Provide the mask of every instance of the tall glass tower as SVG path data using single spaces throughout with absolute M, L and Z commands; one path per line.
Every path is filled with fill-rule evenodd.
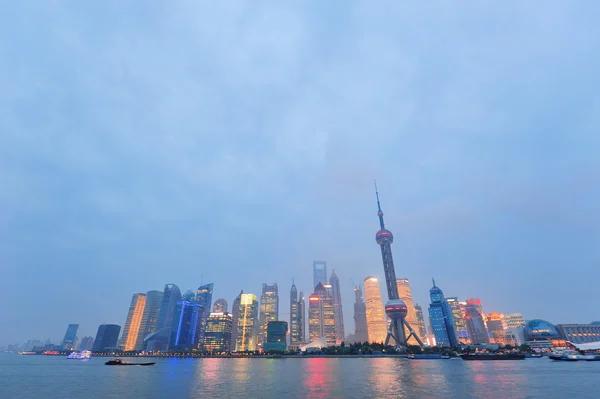
M 135 350 L 138 345 L 138 338 L 146 302 L 146 294 L 140 293 L 135 293 L 132 298 L 119 345 L 123 350 L 128 351 Z
M 332 346 L 336 344 L 335 319 L 333 300 L 326 288 L 320 283 L 315 288 L 315 292 L 309 298 L 309 342 L 314 342 L 325 336 L 326 346 Z
M 368 334 L 368 341 L 372 343 L 374 342 L 381 343 L 386 340 L 387 326 L 379 281 L 376 277 L 371 276 L 364 279 L 364 287 L 366 307 L 366 319 Z
M 330 277 L 329 282 L 331 286 L 333 303 L 335 319 L 335 323 L 336 345 L 340 345 L 344 341 L 345 337 L 343 316 L 341 295 L 339 278 L 337 276 L 334 269 Z
M 212 302 L 213 287 L 213 283 L 208 283 L 210 284 L 203 285 L 198 288 L 196 295 L 196 303 L 200 305 L 201 307 L 199 315 L 199 318 L 196 335 L 198 336 L 197 342 L 199 347 L 201 348 L 203 344 L 207 321 L 209 316 Z
M 302 342 L 300 338 L 301 334 L 300 327 L 301 329 L 300 320 L 300 304 L 298 300 L 298 295 L 296 287 L 293 281 L 290 292 L 290 322 L 289 326 L 290 330 L 290 342 L 292 348 L 297 348 Z
M 328 282 L 327 275 L 327 265 L 325 261 L 313 261 L 313 289 L 320 283 L 325 286 Z
M 366 310 L 366 306 L 363 299 L 362 292 L 360 286 L 355 286 L 354 289 L 355 296 L 354 311 L 355 333 L 355 338 L 356 342 L 364 343 L 369 341 L 367 322 Z
M 237 334 L 236 351 L 253 351 L 257 349 L 258 321 L 258 302 L 255 294 L 241 294 L 240 301 L 240 311 L 237 326 Z
M 299 296 L 299 319 L 298 317 L 299 323 L 299 332 L 298 343 L 302 343 L 306 342 L 307 335 L 306 334 L 306 303 L 304 293 L 300 291 Z
M 236 350 L 238 334 L 238 325 L 240 317 L 241 307 L 241 298 L 243 294 L 243 289 L 240 293 L 234 300 L 232 306 L 232 324 L 230 350 Z
M 181 292 L 178 286 L 174 284 L 166 284 L 163 293 L 155 331 L 144 338 L 143 348 L 149 351 L 164 351 L 168 350 L 169 343 L 177 306 L 178 303 L 181 299 Z
M 435 281 L 433 279 L 433 286 L 430 290 L 431 303 L 429 308 L 429 312 L 431 325 L 436 341 L 436 345 L 439 347 L 456 347 L 460 344 L 457 339 L 453 317 L 452 310 L 445 298 L 441 289 L 435 285 Z
M 69 324 L 68 326 L 62 342 L 61 345 L 62 349 L 67 350 L 71 350 L 74 348 L 75 342 L 77 338 L 77 333 L 79 326 L 79 324 Z
M 269 321 L 278 321 L 279 300 L 277 284 L 269 285 L 263 283 L 262 288 L 259 317 L 259 324 L 258 347 L 261 348 L 266 341 L 267 335 L 267 328 Z
M 158 320 L 163 293 L 157 290 L 151 290 L 146 293 L 146 302 L 143 313 L 136 345 L 135 350 L 142 350 L 144 340 L 147 336 L 155 331 Z

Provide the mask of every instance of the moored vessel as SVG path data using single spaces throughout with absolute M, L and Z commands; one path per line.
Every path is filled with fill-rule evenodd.
M 116 359 L 114 360 L 110 360 L 106 362 L 105 361 L 105 365 L 116 365 L 131 366 L 135 365 L 144 366 L 150 366 L 155 364 L 155 362 L 141 363 L 130 363 L 122 362 L 122 360 L 120 359 Z
M 459 355 L 464 360 L 521 360 L 525 360 L 525 355 L 520 353 L 477 353 L 473 354 L 465 354 Z
M 423 360 L 442 359 L 450 359 L 450 356 L 446 355 L 436 354 L 417 354 L 415 355 L 409 355 L 405 356 L 405 359 L 414 360 Z

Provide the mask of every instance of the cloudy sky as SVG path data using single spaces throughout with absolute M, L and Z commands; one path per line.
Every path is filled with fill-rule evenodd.
M 526 319 L 541 318 L 555 323 L 600 320 L 597 304 L 589 298 L 600 276 L 600 156 L 600 31 L 597 20 L 600 8 L 596 2 L 454 2 L 427 4 L 390 1 L 207 2 L 189 1 L 23 1 L 6 3 L 0 16 L 0 269 L 0 344 L 47 338 L 60 341 L 68 323 L 80 323 L 80 335 L 94 335 L 100 322 L 124 323 L 131 295 L 175 283 L 184 290 L 214 281 L 214 298 L 225 297 L 230 303 L 240 290 L 259 294 L 262 282 L 279 282 L 282 318 L 288 318 L 288 293 L 293 277 L 299 290 L 311 293 L 312 260 L 326 260 L 341 278 L 347 333 L 353 332 L 351 279 L 356 283 L 371 275 L 383 277 L 380 253 L 373 237 L 378 229 L 373 178 L 377 178 L 387 226 L 395 235 L 393 249 L 398 277 L 409 277 L 416 301 L 427 306 L 432 276 L 447 296 L 481 297 L 485 311 L 522 312 Z

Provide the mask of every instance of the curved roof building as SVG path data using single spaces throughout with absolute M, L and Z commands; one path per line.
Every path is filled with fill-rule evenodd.
M 543 340 L 556 339 L 560 339 L 560 335 L 556 327 L 551 323 L 547 321 L 539 319 L 535 319 L 527 322 L 524 328 L 525 338 L 528 341 Z

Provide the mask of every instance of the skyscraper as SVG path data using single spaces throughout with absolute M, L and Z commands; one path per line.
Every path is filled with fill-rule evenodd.
M 207 320 L 210 313 L 212 299 L 213 287 L 213 283 L 209 283 L 199 287 L 196 294 L 196 303 L 201 306 L 197 328 L 197 332 L 196 334 L 198 338 L 197 341 L 199 347 L 203 346 L 204 338 L 204 334 L 206 327 Z
M 121 326 L 114 324 L 104 324 L 99 326 L 94 343 L 92 351 L 97 352 L 104 351 L 110 349 L 117 349 L 117 344 Z
M 335 323 L 336 345 L 339 345 L 345 340 L 344 325 L 342 307 L 342 303 L 340 285 L 339 279 L 336 274 L 334 269 L 332 271 L 329 282 L 332 288 L 332 295 L 334 310 Z
M 135 293 L 132 298 L 124 327 L 123 333 L 119 345 L 124 351 L 134 351 L 138 344 L 137 342 L 145 307 L 146 301 L 146 294 L 140 293 Z
M 290 342 L 292 348 L 297 348 L 302 342 L 300 339 L 301 334 L 300 327 L 301 329 L 300 320 L 300 304 L 298 300 L 298 296 L 296 287 L 293 281 L 290 292 Z
M 64 350 L 72 350 L 74 347 L 77 337 L 77 333 L 79 325 L 80 324 L 69 324 L 61 344 L 61 348 Z
M 299 295 L 299 332 L 298 343 L 302 343 L 306 342 L 307 335 L 306 334 L 306 302 L 305 297 L 303 292 L 300 292 Z
M 240 314 L 237 325 L 237 334 L 236 351 L 253 351 L 257 349 L 258 321 L 258 302 L 255 294 L 241 294 L 240 301 Z
M 503 314 L 495 312 L 486 314 L 487 324 L 488 330 L 495 344 L 504 345 L 505 343 L 505 335 L 506 327 Z
M 462 344 L 466 344 L 470 343 L 468 332 L 465 321 L 463 315 L 463 310 L 457 297 L 447 297 L 446 300 L 450 307 L 452 312 L 455 329 L 458 341 Z
M 377 186 L 375 186 L 378 209 L 377 213 L 380 224 L 380 229 L 376 234 L 376 242 L 380 246 L 388 296 L 389 301 L 385 304 L 386 314 L 391 318 L 389 333 L 386 333 L 385 342 L 387 345 L 390 339 L 394 340 L 396 346 L 406 346 L 411 337 L 415 339 L 419 345 L 423 344 L 415 334 L 406 318 L 408 311 L 407 305 L 399 298 L 398 293 L 397 282 L 391 249 L 391 245 L 393 242 L 393 235 L 390 230 L 385 229 L 384 221 L 378 194 Z M 365 292 L 367 299 L 367 312 L 369 312 L 368 297 L 365 284 Z M 404 331 L 410 331 L 407 337 Z
M 309 342 L 318 341 L 321 337 L 325 337 L 327 347 L 336 345 L 335 318 L 333 300 L 326 288 L 320 283 L 318 283 L 313 294 L 309 298 Z
M 151 290 L 146 293 L 146 302 L 143 313 L 137 340 L 135 350 L 142 350 L 145 337 L 156 331 L 156 327 L 158 320 L 163 293 L 161 291 Z
M 313 287 L 316 287 L 320 283 L 324 285 L 328 284 L 327 273 L 327 267 L 325 261 L 313 261 Z
M 228 305 L 227 301 L 223 298 L 219 298 L 214 302 L 213 309 L 213 313 L 227 313 L 228 311 Z
M 267 336 L 267 326 L 270 321 L 278 321 L 278 316 L 279 304 L 278 287 L 276 283 L 269 285 L 263 283 L 262 288 L 259 316 L 258 348 L 262 348 Z
M 366 318 L 368 334 L 368 341 L 371 342 L 383 343 L 386 339 L 387 331 L 387 326 L 379 283 L 376 277 L 371 276 L 364 279 L 364 288 L 366 307 Z
M 435 338 L 437 347 L 457 347 L 458 345 L 452 312 L 450 306 L 446 300 L 441 289 L 435 285 L 435 281 L 433 279 L 433 286 L 430 290 L 431 303 L 429 308 L 430 322 Z
M 489 339 L 487 329 L 483 318 L 481 300 L 474 298 L 467 300 L 464 317 L 471 343 L 474 344 L 489 344 Z
M 199 344 L 199 325 L 201 318 L 202 306 L 195 302 L 193 293 L 190 291 L 191 295 L 185 294 L 177 305 L 176 312 L 176 317 L 171 332 L 171 337 L 169 345 L 169 349 L 174 350 L 189 350 L 196 349 Z
M 214 352 L 221 353 L 230 351 L 232 324 L 232 315 L 225 312 L 212 312 L 207 319 L 207 325 L 205 333 L 204 349 L 209 352 Z
M 161 304 L 155 331 L 151 333 L 144 338 L 143 349 L 150 351 L 166 351 L 170 348 L 168 348 L 176 310 L 178 302 L 181 300 L 181 292 L 178 286 L 174 284 L 166 284 L 164 288 Z
M 90 336 L 86 336 L 81 339 L 77 348 L 77 350 L 81 351 L 90 350 L 93 348 L 94 340 L 94 338 Z
M 234 299 L 232 307 L 232 330 L 231 337 L 230 350 L 236 350 L 237 345 L 238 331 L 238 325 L 240 316 L 241 306 L 241 297 L 243 293 L 243 290 L 241 290 L 240 294 Z
M 427 333 L 422 309 L 420 305 L 419 304 L 415 304 L 415 311 L 417 322 L 417 324 L 415 328 L 417 329 L 417 333 L 422 341 L 425 342 L 427 339 Z
M 415 333 L 421 338 L 418 332 L 416 312 L 415 311 L 412 293 L 410 287 L 409 280 L 405 278 L 401 278 L 396 280 L 398 293 L 398 297 L 406 304 L 407 308 L 407 314 L 405 318 L 406 322 L 411 326 L 416 329 Z M 408 340 L 408 344 L 413 345 L 418 345 L 417 339 L 412 338 Z M 410 334 L 409 328 L 405 326 L 405 336 L 409 336 Z
M 362 291 L 360 287 L 355 285 L 354 288 L 355 297 L 354 310 L 355 334 L 355 341 L 362 343 L 369 341 L 366 311 L 366 306 L 363 300 Z
M 287 335 L 288 326 L 287 322 L 283 321 L 269 321 L 267 328 L 267 337 L 265 342 L 263 346 L 265 352 L 285 352 L 287 349 L 286 335 Z

